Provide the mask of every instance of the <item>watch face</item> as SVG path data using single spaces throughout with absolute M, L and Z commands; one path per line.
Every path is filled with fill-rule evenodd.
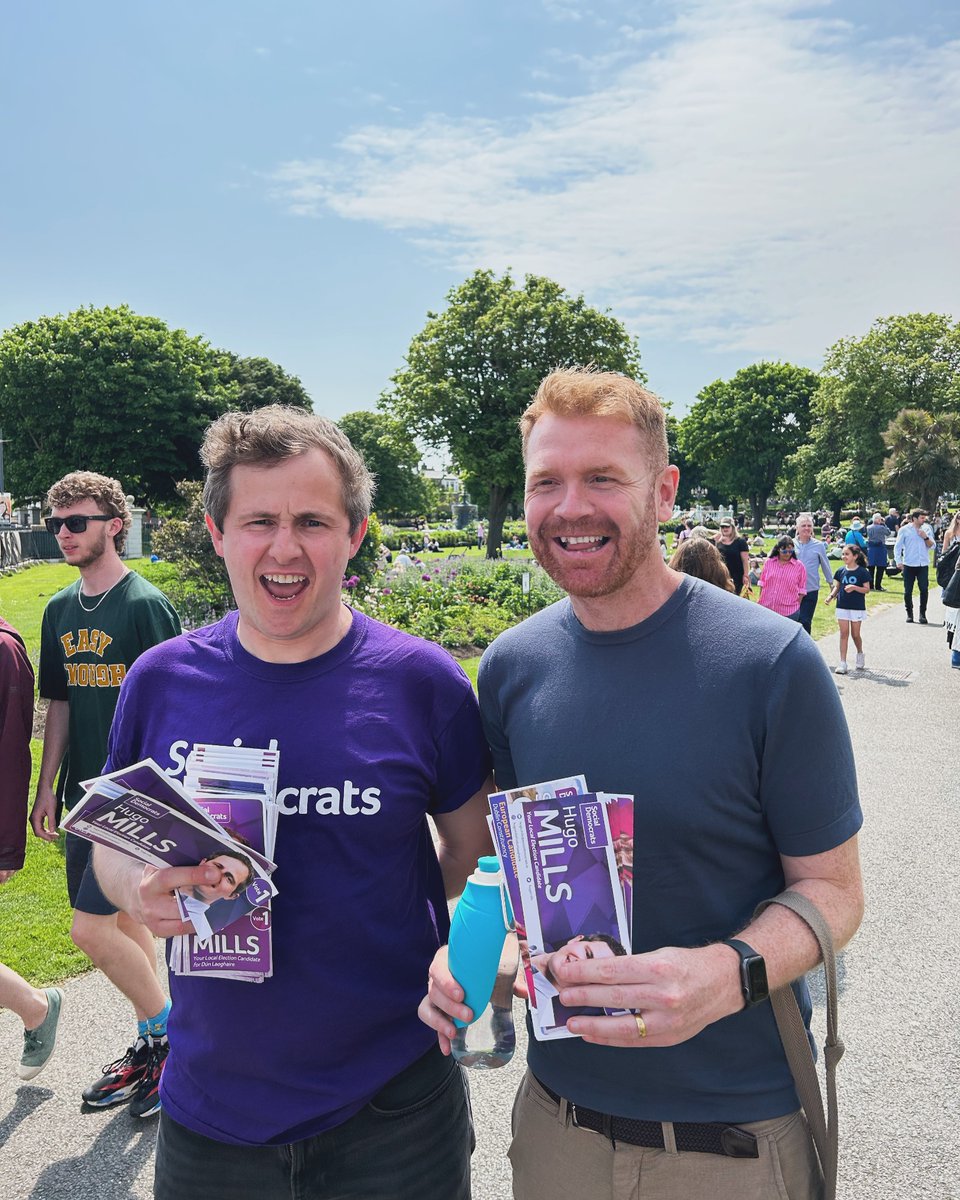
M 751 1001 L 760 1001 L 769 995 L 765 963 L 760 955 L 752 957 L 747 957 L 743 959 L 745 981 Z

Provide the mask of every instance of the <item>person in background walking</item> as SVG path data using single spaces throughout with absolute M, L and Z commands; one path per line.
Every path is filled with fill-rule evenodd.
M 866 529 L 867 553 L 867 564 L 870 575 L 871 590 L 884 591 L 882 584 L 887 564 L 887 539 L 889 532 L 880 512 L 874 512 L 871 523 Z
M 93 472 L 81 471 L 65 475 L 48 491 L 46 527 L 55 538 L 67 564 L 77 568 L 80 576 L 49 599 L 42 618 L 38 693 L 48 701 L 42 755 L 31 822 L 35 836 L 56 843 L 60 806 L 71 808 L 84 793 L 80 782 L 100 775 L 106 757 L 108 733 L 125 674 L 143 651 L 181 632 L 179 617 L 165 596 L 139 574 L 130 570 L 122 558 L 132 518 L 119 481 Z M 131 1116 L 142 1119 L 159 1111 L 158 1084 L 168 1048 L 166 1028 L 170 1007 L 158 975 L 153 934 L 115 907 L 100 890 L 90 864 L 92 843 L 68 832 L 65 845 L 66 884 L 73 915 L 71 937 L 132 1005 L 138 1033 L 131 1045 L 81 1094 L 86 1104 L 101 1108 L 128 1101 Z
M 807 633 L 812 633 L 812 621 L 819 597 L 819 580 L 821 570 L 827 584 L 832 583 L 833 575 L 829 562 L 825 545 L 813 537 L 814 524 L 812 513 L 803 512 L 798 515 L 794 545 L 797 560 L 804 566 L 806 573 L 806 590 L 796 617 Z
M 30 739 L 32 732 L 34 705 L 34 672 L 23 641 L 17 630 L 0 617 L 0 885 L 7 883 L 24 865 L 26 836 L 27 804 L 31 771 Z M 54 1051 L 63 993 L 59 988 L 37 989 L 14 971 L 0 962 L 0 1007 L 12 1010 L 24 1024 L 23 1053 L 17 1068 L 18 1077 L 23 1080 L 33 1079 L 44 1068 Z
M 807 572 L 803 565 L 796 560 L 793 540 L 788 535 L 779 539 L 771 550 L 761 573 L 760 584 L 761 593 L 759 604 L 791 619 L 799 621 L 799 608 L 807 588 Z
M 831 592 L 826 601 L 827 604 L 839 597 L 836 613 L 840 636 L 840 662 L 835 670 L 838 675 L 848 673 L 847 650 L 851 633 L 856 647 L 856 670 L 865 667 L 861 627 L 866 615 L 866 595 L 871 589 L 866 556 L 863 550 L 853 545 L 845 545 L 843 551 L 843 565 L 836 571 Z
M 862 531 L 862 523 L 859 518 L 854 518 L 851 522 L 850 528 L 845 535 L 844 540 L 844 544 L 852 544 L 865 551 L 867 543 Z
M 955 633 L 960 617 L 960 606 L 951 605 L 949 601 L 954 598 L 951 594 L 953 585 L 949 582 L 943 589 L 942 596 L 948 648 L 951 649 L 951 666 L 960 669 L 960 650 L 954 646 Z M 944 529 L 941 558 L 949 554 L 953 546 L 960 542 L 960 512 L 957 512 Z M 958 555 L 952 580 L 955 580 L 960 568 L 960 557 Z
M 745 577 L 749 569 L 749 548 L 745 539 L 739 535 L 734 521 L 730 518 L 723 518 L 719 525 L 719 533 L 715 544 L 726 566 L 734 586 L 733 590 L 738 596 L 743 590 Z M 751 590 L 748 583 L 747 591 Z
M 930 552 L 934 545 L 932 533 L 924 523 L 925 511 L 915 508 L 897 535 L 894 551 L 895 562 L 903 570 L 904 598 L 907 623 L 913 623 L 913 588 L 916 581 L 919 592 L 919 624 L 928 624 L 926 614 L 929 582 Z

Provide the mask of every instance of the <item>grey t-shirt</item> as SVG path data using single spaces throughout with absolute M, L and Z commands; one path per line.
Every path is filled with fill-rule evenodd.
M 820 653 L 801 626 L 687 575 L 658 612 L 632 628 L 605 634 L 584 630 L 565 599 L 500 636 L 480 663 L 479 696 L 499 789 L 584 773 L 589 789 L 635 794 L 633 950 L 637 953 L 668 946 L 694 947 L 733 935 L 749 921 L 756 904 L 784 889 L 780 855 L 805 856 L 831 850 L 854 835 L 862 824 L 851 745 L 837 691 Z M 602 1111 L 658 1121 L 751 1121 L 792 1112 L 799 1104 L 768 1003 L 718 1021 L 681 1046 L 633 1051 L 590 1045 L 579 1039 L 529 1044 L 528 1065 L 543 1082 L 570 1100 Z M 798 739 L 816 751 L 798 753 Z

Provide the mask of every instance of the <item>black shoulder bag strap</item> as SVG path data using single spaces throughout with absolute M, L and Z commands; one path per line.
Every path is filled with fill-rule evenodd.
M 831 932 L 818 909 L 808 898 L 797 892 L 788 890 L 758 905 L 754 918 L 771 904 L 780 904 L 790 909 L 810 927 L 820 946 L 826 986 L 826 1008 L 827 1034 L 823 1049 L 827 1100 L 827 1114 L 825 1119 L 822 1093 L 810 1044 L 793 989 L 788 985 L 771 992 L 770 1001 L 801 1104 L 809 1124 L 825 1181 L 825 1200 L 835 1200 L 837 1183 L 838 1145 L 838 1114 L 836 1080 L 836 1067 L 845 1050 L 837 1031 L 837 998 L 836 963 Z

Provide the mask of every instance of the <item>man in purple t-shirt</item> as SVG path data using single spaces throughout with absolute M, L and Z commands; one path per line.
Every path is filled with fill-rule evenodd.
M 155 1182 L 156 1200 L 218 1192 L 266 1200 L 303 1196 L 469 1197 L 472 1133 L 462 1072 L 440 1053 L 416 1013 L 429 963 L 446 933 L 446 895 L 455 895 L 489 842 L 485 818 L 490 763 L 473 692 L 462 670 L 441 649 L 376 622 L 342 603 L 341 580 L 365 533 L 374 484 L 362 460 L 335 424 L 304 412 L 272 406 L 248 414 L 228 413 L 208 429 L 201 454 L 207 469 L 204 499 L 211 538 L 228 571 L 239 611 L 144 654 L 127 674 L 110 737 L 108 770 L 151 756 L 173 775 L 181 774 L 191 745 L 198 742 L 279 748 L 276 896 L 272 905 L 273 974 L 262 983 L 173 975 L 170 1052 L 164 1072 Z M 222 874 L 215 863 L 154 871 L 101 846 L 94 857 L 99 880 L 111 898 L 161 937 L 194 932 L 180 920 L 173 892 L 217 885 Z M 438 831 L 439 859 L 425 819 L 430 815 Z

